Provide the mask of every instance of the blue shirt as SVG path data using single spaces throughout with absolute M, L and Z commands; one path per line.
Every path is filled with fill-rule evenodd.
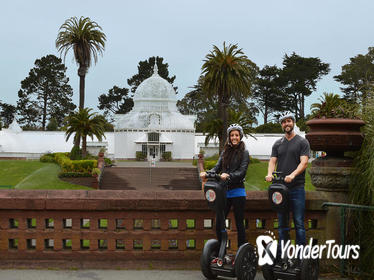
M 242 187 L 238 188 L 235 188 L 227 191 L 227 198 L 242 197 L 242 196 L 246 197 L 246 193 L 245 188 L 241 188 Z

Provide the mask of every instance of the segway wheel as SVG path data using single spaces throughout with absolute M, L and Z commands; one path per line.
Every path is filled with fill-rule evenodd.
M 200 260 L 201 270 L 204 276 L 208 279 L 216 279 L 217 275 L 210 270 L 211 261 L 217 257 L 218 255 L 219 248 L 219 244 L 218 240 L 212 239 L 211 239 L 206 242 Z
M 318 280 L 319 272 L 319 260 L 317 259 L 304 259 L 303 261 L 302 259 L 301 268 L 300 279 L 311 280 Z
M 262 270 L 264 279 L 267 280 L 275 280 L 275 278 L 273 272 L 273 266 L 267 264 L 263 266 L 262 265 Z
M 249 244 L 246 244 L 245 247 L 239 250 L 235 259 L 234 270 L 235 268 L 235 274 L 238 280 L 251 280 L 255 279 L 258 260 L 253 246 Z

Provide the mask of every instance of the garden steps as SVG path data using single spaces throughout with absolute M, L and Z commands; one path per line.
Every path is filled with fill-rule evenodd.
M 100 189 L 123 190 L 142 190 L 146 191 L 153 190 L 151 191 L 164 190 L 197 190 L 201 189 L 196 167 L 183 167 L 167 168 L 159 167 L 155 168 L 143 167 L 108 167 L 104 169 L 103 177 L 100 185 Z

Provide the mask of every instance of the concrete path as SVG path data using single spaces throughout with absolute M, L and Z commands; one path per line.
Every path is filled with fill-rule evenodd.
M 13 269 L 11 270 L 0 270 L 0 280 L 11 280 L 134 280 L 132 279 L 141 280 L 201 280 L 205 279 L 200 271 L 196 270 L 120 270 L 43 270 Z M 258 272 L 256 276 L 255 280 L 264 280 L 262 273 Z M 333 277 L 334 278 L 320 278 L 321 280 L 326 279 L 343 280 L 345 279 Z M 234 279 L 232 278 L 219 278 L 222 279 Z
M 196 168 L 196 166 L 192 166 L 192 161 L 190 162 L 155 162 L 155 168 L 159 167 L 178 168 L 185 168 L 187 167 Z M 115 164 L 115 166 L 122 167 L 149 167 L 151 166 L 151 162 L 143 161 L 144 162 L 138 161 L 116 161 Z
M 174 279 L 183 280 L 204 280 L 204 278 L 200 271 L 170 270 L 171 271 L 161 270 L 79 270 L 75 271 L 69 270 L 0 270 L 0 280 L 11 280 L 135 280 L 176 280 Z M 256 277 L 256 280 L 262 280 L 262 277 Z

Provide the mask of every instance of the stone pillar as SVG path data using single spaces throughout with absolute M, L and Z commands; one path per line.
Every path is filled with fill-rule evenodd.
M 316 191 L 320 193 L 324 199 L 330 202 L 344 203 L 348 203 L 348 193 L 350 181 L 350 177 L 352 170 L 352 159 L 345 157 L 332 157 L 328 156 L 326 157 L 317 159 L 312 162 L 312 166 L 308 171 L 311 176 L 312 184 L 316 187 Z M 340 227 L 341 225 L 340 208 L 334 207 L 329 207 L 326 218 L 326 240 L 336 240 L 336 242 L 340 244 Z
M 312 167 L 309 171 L 313 184 L 316 188 L 329 202 L 348 203 L 348 193 L 352 168 L 352 159 L 344 157 L 344 152 L 359 150 L 363 141 L 363 135 L 359 129 L 365 124 L 363 120 L 353 119 L 323 118 L 309 120 L 306 124 L 309 126 L 310 130 L 306 136 L 310 144 L 311 149 L 315 151 L 323 151 L 327 152 L 327 156 L 323 158 L 318 158 L 312 162 Z M 329 207 L 326 219 L 326 239 L 333 239 L 340 243 L 340 208 Z

